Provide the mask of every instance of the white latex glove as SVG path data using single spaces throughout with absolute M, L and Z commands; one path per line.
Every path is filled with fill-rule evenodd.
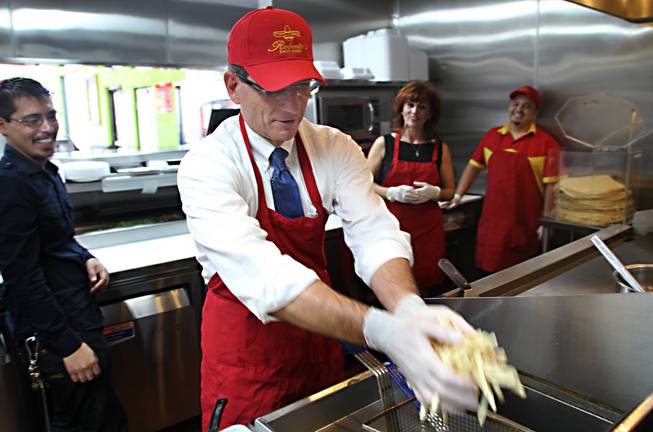
M 452 209 L 457 207 L 460 205 L 462 198 L 460 194 L 454 194 L 454 196 L 449 202 L 446 207 L 448 209 Z
M 459 376 L 444 366 L 431 346 L 428 337 L 434 337 L 444 341 L 457 341 L 460 337 L 459 332 L 446 330 L 440 326 L 436 325 L 426 331 L 427 327 L 417 323 L 420 320 L 411 320 L 387 313 L 371 307 L 365 317 L 363 328 L 364 335 L 367 345 L 372 348 L 385 353 L 392 359 L 402 372 L 418 399 L 425 407 L 429 407 L 434 395 L 439 394 L 442 409 L 449 411 L 458 411 L 463 409 L 476 410 L 478 406 L 478 397 L 475 384 L 471 380 Z
M 431 185 L 425 182 L 415 181 L 412 183 L 418 188 L 414 191 L 417 193 L 418 197 L 414 203 L 419 204 L 438 199 L 440 195 L 441 191 L 441 187 Z
M 395 308 L 393 314 L 398 317 L 410 320 L 420 327 L 433 338 L 445 343 L 454 343 L 458 341 L 466 334 L 471 334 L 475 332 L 474 328 L 460 315 L 446 306 L 440 305 L 427 305 L 417 294 L 411 294 L 403 297 Z
M 406 203 L 412 203 L 416 200 L 418 196 L 415 189 L 411 186 L 407 185 L 399 185 L 401 186 L 389 187 L 387 188 L 386 197 L 389 201 L 395 202 Z
M 233 425 L 226 428 L 227 429 L 222 429 L 221 432 L 251 432 L 250 428 L 244 425 Z

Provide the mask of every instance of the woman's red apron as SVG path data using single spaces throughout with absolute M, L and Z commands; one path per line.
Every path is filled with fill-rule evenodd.
M 229 290 L 216 272 L 209 282 L 207 295 L 203 309 L 202 336 L 201 398 L 203 431 L 207 430 L 211 414 L 217 400 L 227 397 L 228 401 L 222 415 L 221 428 L 234 424 L 247 424 L 257 417 L 268 413 L 342 380 L 343 371 L 341 346 L 337 341 L 283 322 L 261 323 Z M 288 219 L 267 207 L 260 173 L 254 161 L 242 115 L 240 121 L 241 131 L 255 174 L 258 192 L 258 211 L 256 217 L 269 238 L 280 250 L 316 272 L 323 282 L 329 283 L 324 252 L 324 229 L 328 214 L 323 207 L 310 162 L 298 133 L 295 137 L 300 165 L 312 203 L 319 210 L 316 218 L 303 217 Z
M 487 188 L 482 213 L 478 227 L 476 253 L 476 266 L 488 272 L 495 272 L 523 261 L 537 255 L 539 247 L 537 235 L 538 219 L 542 213 L 543 199 L 526 154 L 522 152 L 506 151 L 502 149 L 494 152 L 488 162 Z
M 437 263 L 445 254 L 445 237 L 442 213 L 437 201 L 430 201 L 422 204 L 407 204 L 395 202 L 386 202 L 388 208 L 398 219 L 402 230 L 410 234 L 414 257 L 413 273 L 419 288 L 424 289 L 431 287 L 441 282 L 443 278 L 443 274 Z M 391 166 L 382 183 L 386 187 L 405 185 L 413 185 L 413 181 L 420 181 L 435 185 L 440 185 L 440 176 L 437 164 L 439 141 L 435 146 L 431 163 L 405 161 L 399 160 L 400 133 L 396 132 Z

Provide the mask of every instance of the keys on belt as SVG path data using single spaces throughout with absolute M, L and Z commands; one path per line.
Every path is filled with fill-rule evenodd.
M 39 390 L 45 388 L 44 382 L 41 375 L 38 364 L 39 350 L 39 341 L 34 335 L 25 340 L 25 347 L 28 357 L 29 364 L 28 367 L 28 373 L 30 377 L 32 390 Z

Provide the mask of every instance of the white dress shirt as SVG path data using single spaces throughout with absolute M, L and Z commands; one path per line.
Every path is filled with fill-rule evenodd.
M 178 185 L 190 232 L 196 244 L 205 282 L 217 272 L 229 289 L 246 307 L 264 323 L 275 319 L 271 314 L 287 305 L 318 278 L 317 274 L 287 255 L 282 255 L 274 243 L 265 239 L 267 235 L 256 218 L 258 199 L 256 180 L 239 127 L 238 116 L 234 116 L 221 123 L 214 133 L 195 144 L 182 160 L 178 174 Z M 405 258 L 412 262 L 412 252 L 409 235 L 399 230 L 399 224 L 373 189 L 372 177 L 361 149 L 349 136 L 333 128 L 314 124 L 305 119 L 300 123 L 299 132 L 310 160 L 324 207 L 328 213 L 338 215 L 342 220 L 345 241 L 354 255 L 356 272 L 368 285 L 372 276 L 381 265 L 394 258 Z M 273 171 L 268 159 L 275 147 L 247 126 L 247 131 L 255 161 L 261 173 L 268 207 L 274 210 L 274 202 L 269 180 Z M 286 162 L 299 187 L 305 215 L 314 217 L 318 212 L 311 203 L 299 164 L 295 143 L 294 138 L 282 144 L 289 154 Z

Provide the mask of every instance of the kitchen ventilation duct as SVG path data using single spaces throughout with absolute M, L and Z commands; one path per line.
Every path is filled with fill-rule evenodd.
M 653 0 L 567 0 L 569 1 L 584 6 L 615 16 L 637 23 L 646 23 L 653 22 Z

